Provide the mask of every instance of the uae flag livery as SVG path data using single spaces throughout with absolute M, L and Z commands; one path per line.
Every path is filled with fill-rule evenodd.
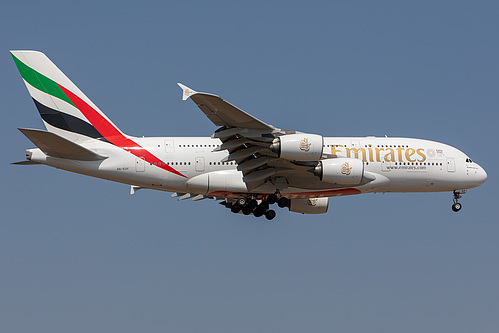
M 186 177 L 165 163 L 159 158 L 138 144 L 130 137 L 121 132 L 69 79 L 42 53 L 34 51 L 10 51 L 31 96 L 45 124 L 47 130 L 69 139 L 71 133 L 85 136 L 89 138 L 106 141 L 158 167 L 182 177 Z

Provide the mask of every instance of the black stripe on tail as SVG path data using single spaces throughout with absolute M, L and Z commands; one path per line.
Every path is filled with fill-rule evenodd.
M 92 125 L 85 121 L 74 116 L 55 110 L 44 105 L 33 99 L 34 102 L 43 120 L 52 126 L 60 129 L 72 132 L 90 137 L 96 139 L 107 141 Z

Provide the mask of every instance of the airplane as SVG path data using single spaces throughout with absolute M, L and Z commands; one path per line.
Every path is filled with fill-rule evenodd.
M 453 195 L 452 211 L 457 212 L 462 208 L 459 200 L 466 190 L 479 186 L 486 181 L 487 175 L 484 169 L 459 150 L 446 144 L 422 139 L 377 137 L 330 137 L 277 128 L 254 117 L 213 94 L 197 92 L 179 83 L 183 100 L 191 99 L 217 128 L 211 137 L 134 137 L 124 133 L 55 65 L 41 51 L 11 51 L 12 56 L 47 130 L 19 128 L 21 132 L 38 148 L 26 149 L 26 160 L 15 164 L 23 165 L 42 164 L 72 172 L 131 185 L 131 195 L 141 188 L 172 192 L 174 198 L 195 200 L 214 199 L 233 212 L 272 220 L 277 215 L 271 204 L 301 214 L 327 213 L 330 197 L 368 193 L 405 192 L 438 192 L 451 191 Z

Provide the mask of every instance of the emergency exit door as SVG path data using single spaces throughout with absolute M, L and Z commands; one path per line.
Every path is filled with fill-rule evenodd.
M 135 162 L 136 172 L 144 172 L 145 170 L 145 164 L 144 160 L 140 158 L 136 158 L 136 164 Z
M 195 169 L 197 172 L 201 172 L 205 170 L 205 161 L 204 157 L 196 157 L 195 162 Z

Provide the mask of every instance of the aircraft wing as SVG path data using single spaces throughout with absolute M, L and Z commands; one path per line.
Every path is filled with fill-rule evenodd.
M 227 150 L 229 154 L 222 162 L 234 161 L 238 164 L 237 169 L 243 173 L 243 179 L 247 185 L 249 190 L 252 191 L 269 182 L 280 190 L 285 188 L 289 185 L 315 188 L 322 186 L 318 178 L 311 173 L 305 171 L 314 166 L 309 163 L 297 163 L 280 158 L 273 147 L 273 143 L 276 138 L 285 134 L 294 134 L 298 132 L 279 129 L 252 116 L 215 95 L 197 92 L 180 83 L 178 84 L 183 89 L 183 100 L 192 99 L 197 105 L 214 124 L 221 127 L 217 129 L 212 137 L 220 139 L 223 144 L 215 150 Z M 290 184 L 291 178 L 296 184 Z
M 183 100 L 191 98 L 209 119 L 217 126 L 236 127 L 260 130 L 272 130 L 276 128 L 267 124 L 243 111 L 224 100 L 218 96 L 206 93 L 200 93 L 193 90 L 180 83 L 177 84 L 183 89 Z

